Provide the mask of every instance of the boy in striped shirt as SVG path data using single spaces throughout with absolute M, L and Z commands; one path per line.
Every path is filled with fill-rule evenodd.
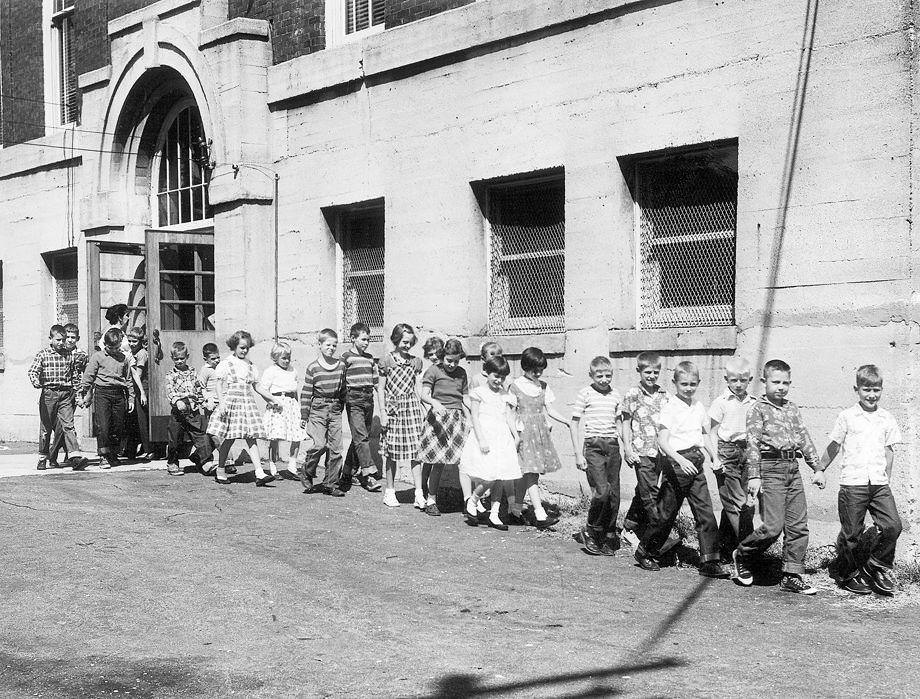
M 578 469 L 585 471 L 593 495 L 587 517 L 587 524 L 582 532 L 583 550 L 590 555 L 613 555 L 620 541 L 616 526 L 620 503 L 620 473 L 621 459 L 619 443 L 622 433 L 622 396 L 611 385 L 613 373 L 609 357 L 599 356 L 591 360 L 589 372 L 592 383 L 579 392 L 573 409 L 571 431 Z
M 345 407 L 352 437 L 350 446 L 345 458 L 339 489 L 346 492 L 352 486 L 352 476 L 356 469 L 360 485 L 370 492 L 378 492 L 382 487 L 376 478 L 377 466 L 372 457 L 369 437 L 373 422 L 374 412 L 374 400 L 379 377 L 377 361 L 367 350 L 370 340 L 370 328 L 364 323 L 354 323 L 350 330 L 350 336 L 353 348 L 344 352 L 341 358 L 345 366 Z
M 304 426 L 312 442 L 303 459 L 301 478 L 306 492 L 322 493 L 336 497 L 343 497 L 344 493 L 338 486 L 342 471 L 342 419 L 345 379 L 345 365 L 335 354 L 338 343 L 337 332 L 327 328 L 320 331 L 317 337 L 320 355 L 306 367 L 301 395 L 301 415 Z M 325 452 L 327 457 L 323 483 L 314 488 L 313 484 L 319 462 Z

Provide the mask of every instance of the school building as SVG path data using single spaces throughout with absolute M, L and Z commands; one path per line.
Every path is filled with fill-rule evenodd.
M 595 354 L 613 357 L 620 391 L 635 382 L 634 355 L 645 348 L 664 351 L 667 369 L 686 358 L 702 366 L 704 402 L 722 390 L 720 365 L 736 352 L 758 362 L 778 355 L 794 365 L 794 394 L 821 449 L 837 412 L 854 402 L 853 375 L 860 363 L 878 363 L 885 373 L 885 401 L 907 436 L 897 455 L 895 487 L 907 526 L 919 522 L 920 424 L 918 417 L 920 250 L 912 211 L 918 184 L 917 50 L 913 6 L 898 0 L 587 0 L 4 0 L 0 14 L 0 439 L 35 440 L 38 399 L 25 374 L 51 323 L 75 319 L 87 344 L 104 327 L 103 310 L 119 301 L 167 347 L 179 337 L 195 348 L 245 327 L 260 341 L 254 359 L 264 367 L 275 335 L 292 340 L 301 364 L 313 353 L 314 332 L 364 319 L 384 339 L 395 322 L 410 322 L 424 335 L 460 336 L 473 356 L 484 338 L 497 338 L 511 356 L 535 344 L 553 357 L 546 376 L 566 414 Z M 836 477 L 826 492 L 809 491 L 813 515 L 834 518 Z M 157 376 L 169 367 L 168 357 L 152 368 L 155 430 L 166 412 Z M 567 434 L 554 430 L 568 468 L 559 479 L 577 481 Z

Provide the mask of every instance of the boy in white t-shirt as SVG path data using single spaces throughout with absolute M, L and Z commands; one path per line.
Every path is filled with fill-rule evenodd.
M 659 521 L 647 529 L 635 552 L 635 559 L 644 570 L 659 570 L 657 558 L 685 498 L 689 501 L 696 525 L 701 563 L 699 574 L 708 577 L 728 577 L 719 562 L 719 536 L 704 470 L 707 465 L 711 468 L 713 460 L 705 436 L 709 430 L 709 418 L 703 405 L 694 398 L 699 382 L 699 371 L 693 363 L 685 361 L 678 364 L 674 371 L 673 378 L 676 396 L 664 404 L 659 417 L 658 440 L 659 448 L 664 457 L 662 461 L 662 482 L 659 494 Z
M 872 588 L 881 595 L 892 596 L 896 589 L 891 575 L 897 540 L 903 528 L 889 484 L 894 458 L 893 445 L 902 442 L 900 430 L 892 415 L 878 405 L 882 391 L 882 377 L 875 365 L 863 365 L 857 369 L 855 390 L 859 402 L 840 413 L 832 430 L 829 443 L 812 480 L 823 490 L 826 483 L 825 469 L 842 452 L 838 510 L 842 528 L 837 540 L 837 571 L 839 584 L 843 589 L 858 594 L 869 594 Z M 878 531 L 867 561 L 861 567 L 856 559 L 856 551 L 863 532 L 867 510 L 871 515 Z

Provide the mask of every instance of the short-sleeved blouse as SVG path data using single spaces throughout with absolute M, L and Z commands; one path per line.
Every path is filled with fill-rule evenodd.
M 292 365 L 286 370 L 277 365 L 272 365 L 263 372 L 258 384 L 258 388 L 262 391 L 270 393 L 296 393 L 300 384 L 297 372 Z
M 442 365 L 433 364 L 425 372 L 423 378 L 423 385 L 431 390 L 432 397 L 443 405 L 447 409 L 463 409 L 463 396 L 469 394 L 469 388 L 466 371 L 461 367 L 455 367 L 452 372 L 446 371 Z
M 389 352 L 381 358 L 379 365 L 379 371 L 380 375 L 385 376 L 400 366 L 400 361 L 403 364 L 408 363 L 412 365 L 415 374 L 421 374 L 423 364 L 421 358 L 410 356 L 408 360 L 397 360 L 393 353 Z
M 225 382 L 229 375 L 231 366 L 232 366 L 238 380 L 245 383 L 251 383 L 258 380 L 259 373 L 255 366 L 248 360 L 242 360 L 232 355 L 221 360 L 215 370 L 215 374 L 218 380 Z

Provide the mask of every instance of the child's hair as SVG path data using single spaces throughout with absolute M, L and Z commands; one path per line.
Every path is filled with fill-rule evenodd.
M 682 361 L 675 366 L 673 373 L 673 381 L 678 381 L 681 376 L 695 377 L 699 381 L 700 375 L 697 367 L 693 362 L 687 361 Z
M 327 328 L 323 328 L 317 335 L 317 343 L 322 344 L 326 341 L 330 339 L 334 339 L 338 342 L 338 335 L 333 329 Z
M 205 344 L 202 348 L 202 356 L 206 357 L 211 354 L 218 354 L 219 350 L 216 344 L 210 342 Z
M 171 355 L 172 360 L 184 359 L 188 358 L 189 353 L 186 344 L 181 341 L 176 341 L 172 344 Z
M 145 333 L 144 328 L 138 326 L 134 326 L 127 332 L 127 336 L 132 338 L 141 339 L 145 338 Z
M 442 351 L 443 356 L 459 356 L 462 360 L 466 355 L 462 344 L 457 338 L 452 338 L 447 340 Z
M 750 374 L 751 369 L 750 364 L 744 357 L 730 357 L 725 364 L 724 371 L 726 374 L 731 373 L 739 375 Z
M 250 333 L 244 330 L 238 330 L 229 337 L 226 342 L 227 345 L 230 349 L 235 351 L 240 341 L 246 339 L 250 348 L 253 344 L 253 339 Z
M 643 351 L 637 357 L 637 365 L 640 370 L 648 367 L 661 366 L 662 362 L 661 356 L 657 352 L 651 351 Z
M 122 317 L 128 313 L 128 305 L 121 303 L 112 306 L 107 309 L 105 314 L 105 318 L 110 324 L 114 324 L 120 321 Z
M 270 355 L 273 361 L 277 362 L 279 358 L 286 356 L 291 357 L 291 348 L 288 343 L 279 341 L 274 344 L 271 350 Z
M 612 364 L 609 357 L 601 355 L 596 357 L 590 362 L 589 371 L 592 375 L 597 370 L 602 368 L 607 369 L 612 369 Z
M 79 328 L 76 324 L 72 323 L 66 323 L 63 327 L 65 333 L 74 333 L 78 338 L 80 337 Z
M 528 347 L 523 350 L 520 361 L 521 369 L 525 372 L 539 370 L 545 370 L 547 366 L 547 361 L 542 350 L 536 347 Z
M 443 359 L 445 353 L 444 349 L 445 345 L 444 341 L 440 337 L 432 336 L 427 339 L 423 345 L 423 354 L 427 357 L 431 352 L 435 352 L 438 359 Z
M 876 365 L 868 364 L 858 367 L 856 374 L 856 383 L 857 387 L 882 387 L 883 383 L 881 373 Z
M 400 323 L 393 327 L 390 337 L 391 342 L 395 347 L 399 343 L 405 334 L 411 334 L 413 337 L 410 347 L 415 345 L 417 342 L 417 335 L 413 327 L 406 323 Z
M 62 336 L 66 336 L 65 327 L 59 324 L 55 324 L 50 327 L 49 332 L 49 339 L 54 335 L 58 334 Z
M 503 351 L 501 346 L 498 342 L 492 341 L 488 341 L 483 343 L 480 349 L 480 356 L 483 361 L 487 361 L 490 350 L 495 350 L 495 356 L 503 356 Z
M 483 365 L 483 371 L 487 374 L 495 374 L 501 377 L 507 377 L 510 373 L 510 365 L 506 359 L 503 356 L 499 355 L 485 361 Z
M 368 325 L 362 322 L 357 322 L 351 326 L 349 333 L 350 338 L 355 339 L 362 334 L 370 335 L 371 333 L 370 329 Z
M 782 360 L 777 359 L 773 359 L 766 362 L 763 367 L 763 376 L 766 377 L 773 371 L 778 371 L 786 373 L 791 373 L 791 368 L 789 364 Z
M 106 331 L 103 337 L 104 345 L 111 347 L 115 347 L 120 345 L 123 339 L 124 335 L 123 331 L 121 329 L 112 327 Z

